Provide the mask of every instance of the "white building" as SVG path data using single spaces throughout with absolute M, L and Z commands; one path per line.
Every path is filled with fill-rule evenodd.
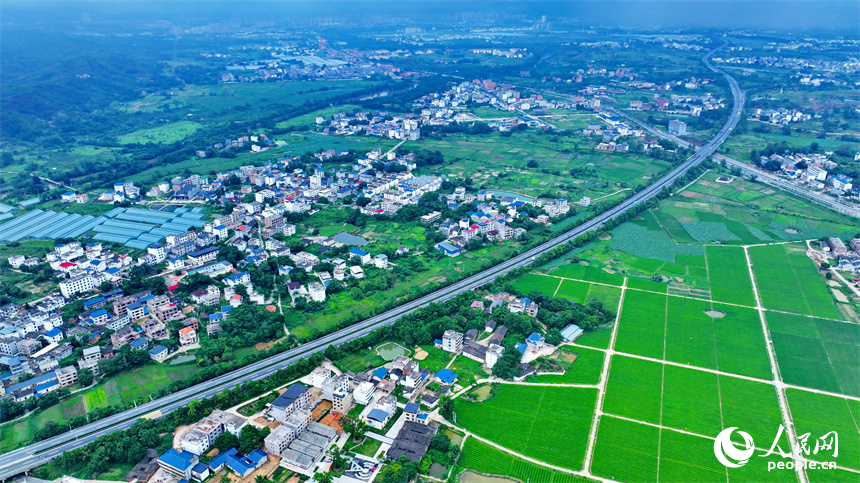
M 462 348 L 463 334 L 450 329 L 445 331 L 442 340 L 443 342 L 442 347 L 444 351 L 455 353 L 459 352 Z
M 61 294 L 66 298 L 70 298 L 78 293 L 90 290 L 96 287 L 94 278 L 88 274 L 62 281 L 59 284 Z
M 376 386 L 371 382 L 362 382 L 354 391 L 353 396 L 356 403 L 364 405 L 368 405 L 372 400 L 374 394 L 376 390 Z
M 309 295 L 312 301 L 319 302 L 325 301 L 326 295 L 326 291 L 325 286 L 318 282 L 313 282 L 308 285 L 308 289 Z

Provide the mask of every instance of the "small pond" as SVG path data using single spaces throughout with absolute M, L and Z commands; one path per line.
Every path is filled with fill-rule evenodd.
M 185 354 L 187 355 L 180 355 L 173 358 L 170 363 L 171 365 L 180 364 L 193 361 L 196 360 L 196 356 L 189 354 Z
M 431 476 L 438 479 L 443 479 L 446 477 L 448 469 L 447 467 L 435 462 L 430 466 L 428 474 Z

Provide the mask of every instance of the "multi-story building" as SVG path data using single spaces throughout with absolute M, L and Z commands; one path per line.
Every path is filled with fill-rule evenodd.
M 318 282 L 313 282 L 308 285 L 308 290 L 311 300 L 317 302 L 321 302 L 325 301 L 326 293 L 325 286 Z
M 180 442 L 182 449 L 196 455 L 201 455 L 212 445 L 217 437 L 224 433 L 224 425 L 207 417 L 201 420 L 197 423 L 181 437 Z
M 179 330 L 179 342 L 181 346 L 189 345 L 197 343 L 198 340 L 196 332 L 193 327 L 185 327 Z
M 14 337 L 4 337 L 0 339 L 0 354 L 4 355 L 13 356 L 17 356 L 19 353 L 18 345 L 19 339 Z
M 290 415 L 297 410 L 303 408 L 309 404 L 310 400 L 310 394 L 308 386 L 300 384 L 293 384 L 272 403 L 272 414 L 279 422 L 285 422 Z
M 685 135 L 687 132 L 686 127 L 687 129 L 686 123 L 675 119 L 671 119 L 668 123 L 668 130 L 673 133 L 680 135 Z
M 359 384 L 354 391 L 353 396 L 356 403 L 364 405 L 368 405 L 372 400 L 374 394 L 376 390 L 376 386 L 373 382 L 366 381 Z
M 188 253 L 187 255 L 189 259 L 194 265 L 198 266 L 203 264 L 209 261 L 213 261 L 216 257 L 218 252 L 218 248 L 213 246 L 204 248 Z
M 450 329 L 449 329 L 444 332 L 442 340 L 442 347 L 444 351 L 455 353 L 460 351 L 462 347 L 463 338 L 463 334 Z
M 113 345 L 117 349 L 138 339 L 140 335 L 137 331 L 127 325 L 126 327 L 115 332 L 111 335 L 111 341 Z
M 69 367 L 57 368 L 55 371 L 58 382 L 61 387 L 69 386 L 77 382 L 77 371 L 74 366 L 67 366 Z
M 339 389 L 334 392 L 331 399 L 332 403 L 332 411 L 343 414 L 347 414 L 354 405 L 354 399 L 352 393 L 344 389 Z
M 199 463 L 198 455 L 185 451 L 179 451 L 171 448 L 158 458 L 158 465 L 167 473 L 179 479 L 183 479 L 189 482 L 192 478 L 192 468 Z
M 59 284 L 61 294 L 66 298 L 70 298 L 78 293 L 85 292 L 96 287 L 94 278 L 90 275 L 84 275 L 66 280 L 62 280 Z
M 295 432 L 290 428 L 282 425 L 275 428 L 264 440 L 264 449 L 269 453 L 275 455 L 280 455 L 290 444 L 294 440 L 296 436 Z

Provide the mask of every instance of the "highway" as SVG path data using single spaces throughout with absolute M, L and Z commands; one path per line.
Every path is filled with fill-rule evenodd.
M 723 155 L 714 153 L 713 159 L 723 162 L 733 167 L 740 169 L 743 175 L 756 177 L 756 181 L 775 187 L 836 211 L 860 219 L 860 208 L 843 203 L 830 196 L 815 192 L 779 178 L 772 174 L 757 168 L 749 164 L 741 162 Z M 659 130 L 624 112 L 613 108 L 607 108 L 606 111 L 640 126 L 655 136 L 670 140 L 684 147 L 690 147 L 690 144 L 671 133 Z
M 538 256 L 585 233 L 598 229 L 605 223 L 636 205 L 653 197 L 712 154 L 729 135 L 742 115 L 744 95 L 736 81 L 726 73 L 712 66 L 707 59 L 714 52 L 710 52 L 703 60 L 708 67 L 726 78 L 731 86 L 734 99 L 732 113 L 722 129 L 694 154 L 663 177 L 639 192 L 598 216 L 557 237 L 502 263 L 415 300 L 295 348 L 270 357 L 197 385 L 101 420 L 0 456 L 0 480 L 6 480 L 45 463 L 63 452 L 77 448 L 111 432 L 128 428 L 139 418 L 157 411 L 166 414 L 195 400 L 210 397 L 223 390 L 232 388 L 245 381 L 262 379 L 300 359 L 324 350 L 330 345 L 337 345 L 365 335 L 380 327 L 391 324 L 403 316 L 419 308 L 435 302 L 443 302 L 459 294 L 492 281 L 499 276 L 530 263 Z

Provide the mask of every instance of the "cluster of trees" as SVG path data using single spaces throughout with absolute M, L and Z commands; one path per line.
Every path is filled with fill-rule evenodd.
M 491 134 L 494 130 L 487 123 L 481 122 L 462 123 L 458 122 L 453 123 L 441 125 L 423 125 L 420 130 L 422 137 L 430 137 L 434 134 L 448 134 L 463 133 L 471 135 Z
M 98 362 L 99 366 L 99 373 L 105 377 L 109 377 L 120 373 L 130 369 L 148 364 L 152 362 L 147 351 L 136 350 L 132 350 L 129 345 L 125 345 L 118 350 L 113 358 L 107 359 L 103 359 Z
M 383 483 L 408 483 L 414 480 L 418 477 L 421 466 L 421 462 L 411 462 L 406 456 L 402 456 L 396 461 L 392 462 L 381 470 L 376 481 Z
M 430 462 L 436 462 L 445 466 L 449 466 L 455 463 L 459 457 L 460 451 L 460 446 L 452 445 L 450 440 L 441 429 L 431 440 L 427 454 L 421 464 L 421 472 L 426 474 L 429 470 Z
M 167 292 L 167 287 L 163 277 L 153 275 L 151 267 L 139 266 L 135 266 L 127 272 L 128 276 L 123 282 L 122 287 L 126 294 L 131 294 L 149 289 L 154 295 L 161 295 Z
M 159 435 L 165 428 L 165 424 L 146 419 L 139 419 L 129 430 L 112 432 L 83 447 L 65 452 L 54 459 L 50 466 L 60 472 L 70 473 L 74 471 L 83 471 L 90 475 L 95 475 L 106 471 L 111 467 L 118 464 L 133 465 L 140 461 L 145 456 L 147 448 L 155 448 L 162 451 L 169 447 L 170 441 L 165 442 Z M 44 467 L 37 470 L 37 474 L 48 473 L 52 468 Z
M 231 311 L 229 316 L 221 323 L 222 331 L 218 337 L 230 337 L 243 342 L 240 346 L 252 345 L 257 342 L 274 340 L 284 335 L 283 327 L 284 319 L 280 314 L 270 312 L 263 307 L 243 304 Z
M 267 427 L 260 429 L 250 424 L 243 427 L 238 437 L 228 431 L 217 437 L 212 446 L 222 452 L 236 447 L 240 454 L 247 454 L 256 449 L 261 447 L 265 438 L 270 434 L 271 430 Z

